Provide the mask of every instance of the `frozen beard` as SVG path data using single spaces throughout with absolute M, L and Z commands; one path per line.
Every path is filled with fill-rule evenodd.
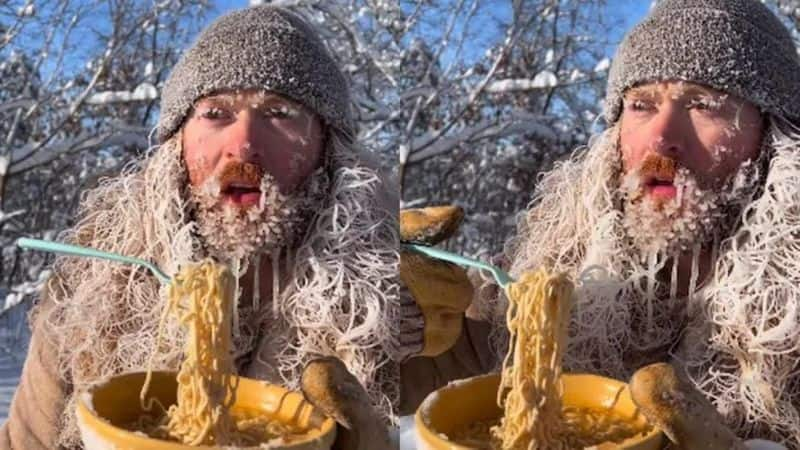
M 673 160 L 658 154 L 651 154 L 643 162 L 640 167 L 623 176 L 620 186 L 623 205 L 623 225 L 626 233 L 635 247 L 643 254 L 657 253 L 672 254 L 691 250 L 697 246 L 705 246 L 730 234 L 742 209 L 751 199 L 761 182 L 760 158 L 756 161 L 748 160 L 742 163 L 738 169 L 715 187 L 704 187 L 695 174 L 685 167 L 681 167 Z M 660 190 L 669 189 L 674 186 L 674 195 L 668 198 L 660 197 L 656 192 Z
M 281 193 L 275 178 L 258 166 L 248 163 L 232 162 L 225 166 L 219 175 L 211 178 L 196 188 L 192 188 L 190 196 L 197 224 L 197 231 L 204 241 L 210 256 L 226 261 L 243 258 L 256 252 L 270 253 L 277 248 L 289 246 L 305 231 L 313 217 L 314 210 L 325 198 L 329 185 L 327 174 L 324 168 L 319 168 L 300 186 L 288 194 Z

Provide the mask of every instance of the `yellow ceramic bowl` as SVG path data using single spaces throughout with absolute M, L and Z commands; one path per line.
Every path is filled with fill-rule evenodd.
M 142 415 L 139 397 L 146 373 L 130 373 L 113 378 L 108 382 L 80 396 L 77 407 L 78 423 L 86 450 L 169 450 L 211 448 L 207 446 L 196 447 L 150 438 L 123 429 L 119 425 L 133 422 Z M 281 422 L 309 429 L 304 439 L 287 444 L 270 446 L 270 450 L 329 450 L 333 443 L 336 433 L 335 421 L 325 417 L 298 393 L 289 391 L 282 387 L 247 378 L 241 378 L 238 387 L 236 401 L 231 409 L 263 414 Z M 177 390 L 176 376 L 174 372 L 153 372 L 148 397 L 156 397 L 166 408 L 176 402 Z
M 417 436 L 417 450 L 467 450 L 471 448 L 447 441 L 447 435 L 461 427 L 474 422 L 496 419 L 502 415 L 502 410 L 497 406 L 496 397 L 499 381 L 499 374 L 491 374 L 454 382 L 430 394 L 422 404 L 415 415 L 415 425 Z M 563 405 L 584 408 L 610 408 L 613 404 L 615 412 L 642 424 L 646 419 L 636 412 L 636 408 L 631 399 L 625 383 L 611 379 L 593 375 L 579 374 L 564 374 L 562 379 L 564 390 Z M 657 450 L 663 447 L 663 435 L 657 428 L 646 435 L 629 439 L 619 444 L 605 443 L 597 446 L 597 450 Z

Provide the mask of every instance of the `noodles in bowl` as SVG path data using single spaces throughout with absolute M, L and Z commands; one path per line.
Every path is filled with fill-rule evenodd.
M 184 450 L 202 448 L 220 448 L 205 445 L 192 446 L 171 440 L 161 439 L 142 430 L 162 422 L 163 418 L 158 416 L 159 409 L 143 411 L 138 397 L 146 376 L 144 371 L 118 376 L 92 390 L 81 395 L 78 404 L 78 418 L 81 435 L 86 450 L 105 450 L 112 448 L 119 450 Z M 225 447 L 257 449 L 264 443 L 272 450 L 329 450 L 336 436 L 336 426 L 333 420 L 326 417 L 303 398 L 300 393 L 289 391 L 283 387 L 241 377 L 238 381 L 237 398 L 230 410 L 236 424 L 241 419 L 257 417 L 257 421 L 268 422 L 265 428 L 251 429 L 249 434 L 263 443 L 258 445 L 240 444 Z M 177 401 L 177 374 L 173 372 L 153 371 L 147 399 L 156 399 L 168 408 Z M 288 434 L 274 433 L 279 430 L 287 430 Z
M 273 448 L 328 449 L 335 435 L 335 427 L 331 419 L 326 419 L 297 393 L 292 393 L 280 387 L 236 376 L 231 354 L 231 323 L 234 279 L 226 267 L 207 261 L 183 268 L 170 285 L 168 303 L 161 320 L 160 331 L 171 317 L 187 329 L 184 356 L 179 373 L 152 372 L 128 374 L 116 378 L 87 394 L 78 405 L 79 422 L 83 438 L 98 433 L 97 426 L 112 435 L 102 434 L 108 439 L 123 439 L 127 446 L 132 439 L 138 444 L 127 447 L 116 444 L 115 448 L 181 448 L 203 446 L 227 446 L 245 448 L 268 444 Z M 105 419 L 113 430 L 98 423 L 97 418 Z M 314 440 L 315 446 L 295 445 L 304 444 Z M 86 442 L 87 449 L 93 448 Z
M 565 374 L 560 378 L 564 394 L 561 401 L 566 411 L 584 415 L 579 418 L 567 417 L 565 428 L 585 443 L 588 447 L 574 447 L 566 446 L 561 448 L 591 448 L 601 450 L 660 450 L 664 442 L 661 431 L 650 426 L 631 400 L 626 384 L 616 380 L 589 374 Z M 491 427 L 498 424 L 504 412 L 496 403 L 496 396 L 500 381 L 500 374 L 490 374 L 453 382 L 429 395 L 418 410 L 415 419 L 418 450 L 440 450 L 497 449 L 501 448 L 491 433 Z M 610 430 L 606 427 L 613 424 L 617 430 Z

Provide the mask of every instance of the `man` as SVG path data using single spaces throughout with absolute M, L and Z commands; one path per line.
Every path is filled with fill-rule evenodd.
M 791 449 L 800 448 L 800 269 L 800 188 L 800 62 L 790 34 L 770 11 L 757 0 L 663 0 L 623 39 L 610 70 L 605 110 L 609 128 L 544 177 L 505 252 L 512 277 L 543 265 L 569 274 L 578 281 L 565 369 L 598 373 L 625 380 L 639 367 L 661 360 L 676 363 L 712 403 L 739 437 L 776 439 Z M 498 303 L 483 303 L 484 310 L 493 310 L 500 331 L 504 298 L 493 297 Z
M 358 434 L 357 438 L 339 446 L 347 450 L 384 446 L 385 424 L 392 420 L 399 402 L 398 363 L 413 350 L 400 345 L 399 330 L 415 320 L 402 319 L 397 284 L 397 193 L 354 143 L 355 130 L 346 80 L 314 31 L 298 15 L 267 5 L 230 13 L 214 22 L 184 55 L 164 85 L 157 134 L 160 144 L 136 167 L 86 193 L 76 225 L 60 238 L 65 241 L 152 261 L 171 276 L 183 265 L 210 256 L 238 271 L 240 292 L 234 317 L 234 342 L 237 371 L 247 376 L 299 388 L 305 366 L 314 361 L 307 393 L 334 396 L 325 410 Z M 166 288 L 143 269 L 100 260 L 60 257 L 34 314 L 32 343 L 8 421 L 0 431 L 0 447 L 31 450 L 79 447 L 74 413 L 76 394 L 121 372 L 147 369 L 177 369 L 181 359 L 184 338 L 178 324 L 168 324 L 156 346 L 160 316 L 165 304 Z M 337 405 L 344 389 L 358 407 Z M 343 366 L 344 378 L 325 378 Z

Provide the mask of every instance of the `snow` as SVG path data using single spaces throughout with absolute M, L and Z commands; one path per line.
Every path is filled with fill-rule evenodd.
M 522 191 L 522 187 L 519 183 L 515 178 L 509 178 L 506 185 L 506 190 L 510 191 L 508 192 L 513 192 L 518 193 Z
M 146 101 L 158 99 L 159 96 L 158 91 L 151 83 L 144 82 L 137 86 L 133 92 L 125 91 L 105 91 L 96 93 L 90 96 L 86 101 L 89 104 L 95 104 L 99 105 L 113 103 L 137 101 Z
M 403 209 L 408 208 L 423 207 L 429 203 L 430 199 L 426 197 L 422 197 L 409 200 L 401 200 L 400 204 L 400 208 Z
M 133 126 L 119 126 L 119 131 L 102 135 L 98 135 L 87 132 L 58 141 L 54 140 L 48 145 L 40 149 L 37 142 L 30 142 L 13 150 L 12 161 L 21 161 L 11 165 L 9 172 L 12 176 L 38 165 L 43 165 L 58 158 L 62 154 L 75 153 L 85 149 L 92 149 L 113 146 L 132 146 L 140 148 L 147 148 L 147 129 L 141 127 L 137 128 Z
M 27 324 L 28 303 L 22 303 L 0 313 L 0 423 L 4 422 L 8 415 L 10 404 L 19 381 L 30 338 L 30 334 Z
M 12 292 L 6 295 L 4 306 L 3 305 L 3 310 L 9 309 L 21 303 L 24 298 L 25 293 Z
M 22 351 L 15 354 L 3 351 L 0 355 L 0 423 L 4 422 L 8 416 L 10 405 L 19 382 L 25 355 Z M 23 349 L 27 352 L 27 344 Z
M 402 165 L 406 164 L 408 157 L 410 148 L 405 144 L 401 144 L 399 147 L 399 163 Z
M 604 58 L 598 62 L 593 70 L 595 73 L 607 71 L 610 67 L 610 63 L 611 63 L 609 58 Z
M 2 311 L 6 311 L 18 305 L 27 297 L 37 294 L 40 290 L 44 283 L 51 274 L 51 270 L 43 270 L 38 273 L 38 277 L 37 280 L 32 282 L 26 282 L 13 286 L 10 293 L 7 293 Z M 33 267 L 32 270 L 38 270 L 38 268 Z
M 33 3 L 29 3 L 24 6 L 19 8 L 18 7 L 17 14 L 19 17 L 31 17 L 35 15 L 35 6 Z
M 545 70 L 536 75 L 533 79 L 509 79 L 499 80 L 489 83 L 485 90 L 490 93 L 502 93 L 516 91 L 523 91 L 553 87 L 557 85 L 557 79 L 552 72 Z
M 492 93 L 501 93 L 514 91 L 527 90 L 533 89 L 533 80 L 523 79 L 507 79 L 503 80 L 498 80 L 491 83 L 486 87 L 486 91 Z
M 769 441 L 758 439 L 754 439 L 745 442 L 745 446 L 750 450 L 786 450 L 786 447 L 776 443 Z
M 533 87 L 542 88 L 554 87 L 557 86 L 558 82 L 556 75 L 552 72 L 548 70 L 543 70 L 536 75 L 533 80 Z
M 415 427 L 414 416 L 410 415 L 402 416 L 399 421 L 400 450 L 415 450 L 416 448 Z
M 546 53 L 545 60 L 545 64 L 550 64 L 553 62 L 554 58 L 554 50 L 552 49 L 548 49 Z

